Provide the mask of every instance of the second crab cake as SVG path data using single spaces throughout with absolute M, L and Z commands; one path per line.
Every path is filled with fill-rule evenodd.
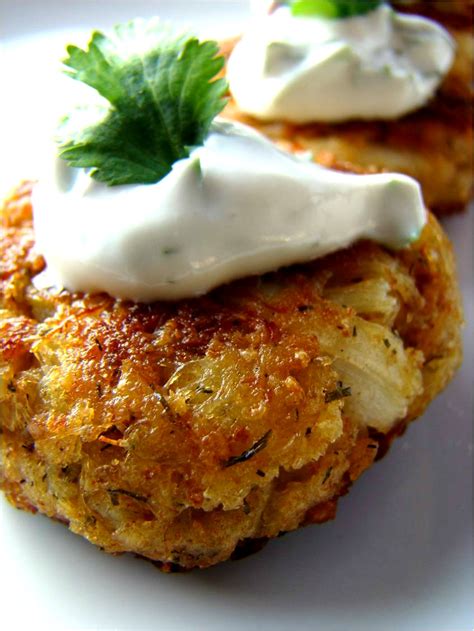
M 427 206 L 439 215 L 461 210 L 469 203 L 473 189 L 472 75 L 473 59 L 473 39 L 472 2 L 456 0 L 449 3 L 450 11 L 441 10 L 447 3 L 422 2 L 410 3 L 393 3 L 396 10 L 428 17 L 445 27 L 450 34 L 456 47 L 454 62 L 432 97 L 421 107 L 392 120 L 383 120 L 383 115 L 379 115 L 370 120 L 357 120 L 358 116 L 346 122 L 314 119 L 300 123 L 277 116 L 268 121 L 255 114 L 251 115 L 232 98 L 225 111 L 225 115 L 254 126 L 285 148 L 295 151 L 311 151 L 315 161 L 329 167 L 360 172 L 387 170 L 405 173 L 420 181 Z M 290 39 L 280 46 L 280 66 L 283 70 L 281 77 L 269 77 L 276 85 L 286 77 L 284 46 L 291 45 L 292 64 L 297 54 L 303 55 L 304 43 L 298 44 L 299 27 L 292 29 Z M 327 23 L 362 20 L 367 16 L 356 16 L 337 19 L 326 19 Z M 228 56 L 232 53 L 237 41 L 222 43 L 222 50 Z M 274 3 L 277 7 L 276 12 L 264 19 L 273 20 L 277 12 L 288 11 L 287 3 Z M 298 16 L 300 22 L 321 21 L 320 16 Z M 368 85 L 367 100 L 374 99 L 377 90 Z M 322 25 L 315 32 L 315 37 L 328 35 Z M 340 95 L 340 102 L 352 98 L 344 95 L 344 89 Z M 275 40 L 287 37 L 279 31 L 275 36 Z M 244 81 L 246 70 L 241 66 L 240 71 Z M 360 27 L 356 25 L 356 36 L 360 37 Z M 259 65 L 256 53 L 253 64 Z M 320 89 L 324 91 L 324 78 Z

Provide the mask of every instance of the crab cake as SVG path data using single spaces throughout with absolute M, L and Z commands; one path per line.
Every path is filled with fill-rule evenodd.
M 224 115 L 253 126 L 289 151 L 311 151 L 315 161 L 331 168 L 361 172 L 395 171 L 414 177 L 421 184 L 426 205 L 438 215 L 446 214 L 464 209 L 471 199 L 473 191 L 473 66 L 474 62 L 473 27 L 473 4 L 471 0 L 454 0 L 450 2 L 399 2 L 393 3 L 398 10 L 431 18 L 444 26 L 455 40 L 457 48 L 454 64 L 434 96 L 426 106 L 396 120 L 352 121 L 341 123 L 323 123 L 293 124 L 282 121 L 264 122 L 239 111 L 234 99 L 230 99 Z M 228 57 L 238 40 L 222 43 L 221 50 Z
M 460 362 L 461 310 L 450 243 L 432 215 L 417 242 L 396 253 L 370 242 L 360 242 L 350 248 L 311 263 L 235 282 L 198 299 L 148 305 L 115 300 L 106 294 L 88 295 L 37 289 L 32 281 L 46 264 L 34 250 L 29 184 L 23 186 L 7 201 L 1 213 L 0 256 L 0 483 L 9 500 L 18 508 L 40 512 L 69 524 L 70 529 L 111 553 L 130 551 L 157 561 L 166 570 L 209 566 L 300 526 L 332 519 L 340 496 L 447 384 Z
M 421 15 L 449 25 L 455 26 L 466 27 L 473 18 L 474 0 L 396 0 L 391 2 L 398 10 Z

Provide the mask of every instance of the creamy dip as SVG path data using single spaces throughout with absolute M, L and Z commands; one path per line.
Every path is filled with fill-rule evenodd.
M 232 93 L 240 109 L 262 119 L 281 119 L 298 123 L 317 121 L 336 122 L 351 119 L 392 119 L 423 106 L 432 96 L 453 63 L 455 44 L 448 32 L 434 21 L 419 16 L 399 14 L 383 3 L 378 8 L 363 15 L 338 19 L 319 17 L 294 17 L 289 7 L 281 7 L 269 15 L 256 17 L 254 22 L 236 46 L 229 60 L 227 74 Z
M 46 258 L 47 270 L 38 282 L 43 286 L 65 287 L 69 290 L 91 292 L 104 291 L 116 297 L 148 302 L 198 296 L 221 284 L 240 277 L 267 272 L 289 264 L 308 261 L 345 247 L 362 238 L 372 239 L 393 248 L 405 246 L 418 236 L 426 217 L 419 186 L 412 178 L 397 174 L 358 175 L 335 172 L 281 151 L 253 129 L 235 123 L 216 121 L 204 145 L 194 150 L 189 158 L 177 162 L 170 173 L 156 184 L 109 187 L 92 179 L 85 170 L 69 168 L 63 160 L 52 158 L 51 173 L 40 180 L 33 193 L 34 222 L 38 249 Z

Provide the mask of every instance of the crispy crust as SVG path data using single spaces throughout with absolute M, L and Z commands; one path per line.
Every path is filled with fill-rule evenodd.
M 315 161 L 331 168 L 353 171 L 374 172 L 386 170 L 405 173 L 417 179 L 422 187 L 426 205 L 439 215 L 452 213 L 465 208 L 473 195 L 473 63 L 472 2 L 454 0 L 453 11 L 448 13 L 442 10 L 443 3 L 420 2 L 406 6 L 404 10 L 436 19 L 449 29 L 457 43 L 458 49 L 453 67 L 432 101 L 425 107 L 395 121 L 361 121 L 333 124 L 312 124 L 298 125 L 277 121 L 266 123 L 246 115 L 239 110 L 231 98 L 223 115 L 234 120 L 239 120 L 255 127 L 290 151 L 311 150 Z M 227 58 L 238 40 L 223 42 L 221 50 Z
M 34 253 L 29 184 L 14 194 L 0 213 L 0 483 L 9 500 L 19 508 L 46 513 L 111 553 L 131 551 L 155 561 L 165 570 L 208 566 L 244 552 L 285 531 L 334 518 L 337 502 L 355 480 L 447 383 L 461 361 L 460 338 L 461 312 L 450 244 L 432 216 L 419 241 L 396 255 L 367 241 L 308 265 L 294 267 L 272 274 L 233 283 L 202 298 L 170 304 L 141 305 L 117 301 L 104 294 L 95 296 L 36 290 L 31 280 L 44 266 L 43 258 Z
M 421 15 L 444 24 L 446 26 L 463 30 L 469 28 L 473 21 L 474 0 L 396 0 L 391 2 L 399 11 Z

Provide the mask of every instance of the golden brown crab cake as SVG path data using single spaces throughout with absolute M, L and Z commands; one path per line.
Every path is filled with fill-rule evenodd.
M 469 0 L 453 0 L 453 2 L 437 2 L 395 3 L 397 8 L 435 19 L 449 30 L 458 45 L 453 66 L 433 99 L 424 107 L 395 121 L 355 121 L 334 124 L 316 123 L 297 125 L 280 121 L 268 122 L 260 121 L 240 111 L 231 98 L 223 115 L 234 120 L 239 120 L 256 128 L 286 149 L 293 151 L 311 151 L 315 161 L 331 168 L 361 172 L 391 171 L 404 173 L 417 179 L 422 187 L 426 205 L 438 215 L 446 214 L 464 209 L 471 199 L 473 192 L 473 78 L 474 51 L 473 30 L 473 3 Z M 223 42 L 221 48 L 227 58 L 238 40 Z M 443 10 L 448 3 L 452 10 Z
M 397 10 L 424 16 L 442 23 L 446 26 L 465 28 L 467 24 L 472 23 L 474 14 L 474 0 L 392 0 L 391 3 Z
M 37 290 L 31 280 L 45 265 L 34 249 L 29 184 L 22 187 L 6 203 L 0 214 L 0 483 L 10 501 L 19 508 L 41 512 L 66 523 L 75 531 L 111 553 L 131 551 L 162 563 L 164 569 L 208 566 L 238 554 L 243 542 L 254 546 L 280 533 L 334 517 L 338 498 L 449 381 L 460 362 L 461 310 L 450 243 L 432 216 L 418 241 L 404 251 L 392 252 L 366 241 L 315 262 L 228 284 L 201 298 L 173 303 L 135 304 L 101 296 Z

